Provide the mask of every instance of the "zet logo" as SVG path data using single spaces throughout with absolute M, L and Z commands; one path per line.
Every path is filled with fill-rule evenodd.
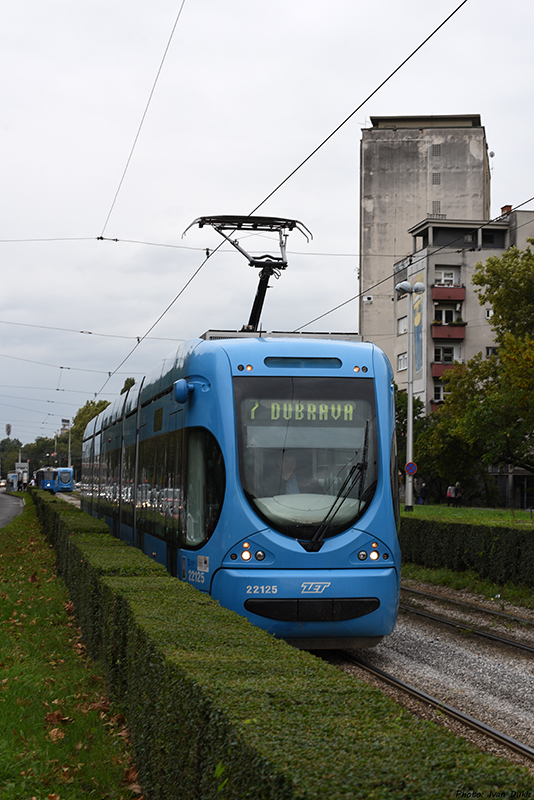
M 305 582 L 302 584 L 301 593 L 304 594 L 314 594 L 312 595 L 322 594 L 326 588 L 332 584 L 329 582 Z

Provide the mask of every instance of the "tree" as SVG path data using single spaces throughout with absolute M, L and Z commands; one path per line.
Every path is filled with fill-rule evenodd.
M 97 401 L 89 400 L 79 409 L 74 418 L 71 430 L 71 458 L 73 465 L 78 472 L 78 474 L 81 467 L 82 447 L 83 434 L 88 423 L 110 405 L 109 401 L 101 400 Z
M 471 411 L 479 405 L 479 399 L 486 376 L 483 371 L 489 366 L 479 355 L 466 365 L 456 365 L 455 369 L 447 373 L 447 389 L 450 393 L 440 408 L 429 417 L 429 425 L 418 438 L 416 444 L 417 461 L 420 468 L 432 483 L 433 494 L 441 499 L 445 496 L 447 486 L 458 481 L 463 485 L 465 495 L 468 500 L 483 493 L 485 505 L 494 505 L 496 501 L 494 480 L 489 476 L 485 456 L 487 451 L 485 432 L 472 420 Z M 477 372 L 477 364 L 481 364 L 481 373 Z
M 74 418 L 71 430 L 71 441 L 74 440 L 81 442 L 85 428 L 90 421 L 110 405 L 109 401 L 101 400 L 97 401 L 89 400 L 79 409 Z
M 446 399 L 437 412 L 431 416 L 429 427 L 418 439 L 415 446 L 418 464 L 433 476 L 442 494 L 448 483 L 459 480 L 469 493 L 469 487 L 482 488 L 488 505 L 495 499 L 495 484 L 488 471 L 491 465 L 519 467 L 534 473 L 534 339 L 534 255 L 529 245 L 524 252 L 512 247 L 500 257 L 492 256 L 483 263 L 479 262 L 473 280 L 481 305 L 491 304 L 493 310 L 492 323 L 498 344 L 497 354 L 485 359 L 480 352 L 465 365 L 457 365 L 441 379 L 447 383 Z
M 480 304 L 490 303 L 493 309 L 492 324 L 499 342 L 505 334 L 511 334 L 520 339 L 531 336 L 534 329 L 534 255 L 529 245 L 524 252 L 513 247 L 503 253 L 501 257 L 493 256 L 488 258 L 484 264 L 478 261 L 472 281 L 474 285 L 481 288 L 476 289 Z M 528 239 L 529 244 L 534 244 L 534 239 Z
M 122 388 L 120 393 L 121 395 L 126 393 L 131 387 L 135 385 L 135 379 L 132 377 L 128 377 L 125 381 L 123 388 Z
M 401 469 L 404 469 L 406 462 L 407 413 L 407 394 L 405 390 L 400 390 L 395 384 L 395 406 L 398 456 L 398 462 Z M 414 424 L 413 428 L 414 442 L 427 424 L 427 419 L 424 415 L 424 403 L 419 398 L 413 397 L 413 418 Z
M 476 447 L 482 463 L 486 465 L 509 465 L 519 467 L 534 473 L 534 340 L 527 338 L 520 340 L 510 334 L 502 334 L 498 354 L 486 360 L 479 354 L 463 368 L 458 368 L 451 373 L 447 382 L 450 392 L 444 405 L 454 432 L 471 447 Z
M 12 440 L 8 437 L 0 441 L 0 457 L 2 472 L 7 476 L 7 472 L 15 469 L 15 463 L 19 461 L 19 452 L 22 447 L 22 443 L 16 438 Z

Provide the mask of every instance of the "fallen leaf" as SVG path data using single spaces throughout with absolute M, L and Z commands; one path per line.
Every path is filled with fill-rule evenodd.
M 62 711 L 58 710 L 54 712 L 50 712 L 45 715 L 45 721 L 48 722 L 54 723 L 58 723 L 61 721 L 62 715 Z
M 128 768 L 125 772 L 124 779 L 123 777 L 123 782 L 128 784 L 135 783 L 138 778 L 138 771 L 133 766 Z

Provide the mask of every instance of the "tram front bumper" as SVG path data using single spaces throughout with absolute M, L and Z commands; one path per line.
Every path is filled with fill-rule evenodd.
M 330 637 L 381 637 L 393 632 L 398 610 L 399 595 L 397 571 L 393 568 L 383 568 L 324 570 L 251 570 L 222 568 L 214 575 L 211 593 L 222 605 L 246 617 L 256 625 L 281 638 L 298 639 Z

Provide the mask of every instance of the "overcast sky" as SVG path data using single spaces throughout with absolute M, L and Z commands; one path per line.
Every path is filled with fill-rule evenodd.
M 206 248 L 215 248 L 222 240 L 212 230 L 186 227 L 200 215 L 251 213 L 460 3 L 380 0 L 370 3 L 342 0 L 185 0 L 122 186 L 113 202 L 183 0 L 83 0 L 1 0 L 0 153 L 0 439 L 11 422 L 13 436 L 26 443 L 41 435 L 50 436 L 97 392 L 202 264 Z M 518 205 L 534 195 L 532 152 L 534 6 L 520 1 L 470 0 L 315 156 L 263 205 L 258 213 L 299 219 L 314 233 L 312 242 L 293 231 L 288 241 L 289 267 L 268 292 L 261 324 L 268 330 L 293 330 L 358 294 L 359 154 L 361 129 L 370 126 L 369 116 L 402 115 L 480 114 L 492 152 L 492 217 L 506 204 Z M 112 401 L 129 375 L 139 379 L 183 340 L 213 328 L 239 329 L 248 319 L 259 275 L 227 245 L 208 259 L 191 284 L 98 396 Z M 356 300 L 305 329 L 355 332 L 358 322 Z M 242 243 L 255 252 L 277 252 L 277 241 L 255 237 Z

